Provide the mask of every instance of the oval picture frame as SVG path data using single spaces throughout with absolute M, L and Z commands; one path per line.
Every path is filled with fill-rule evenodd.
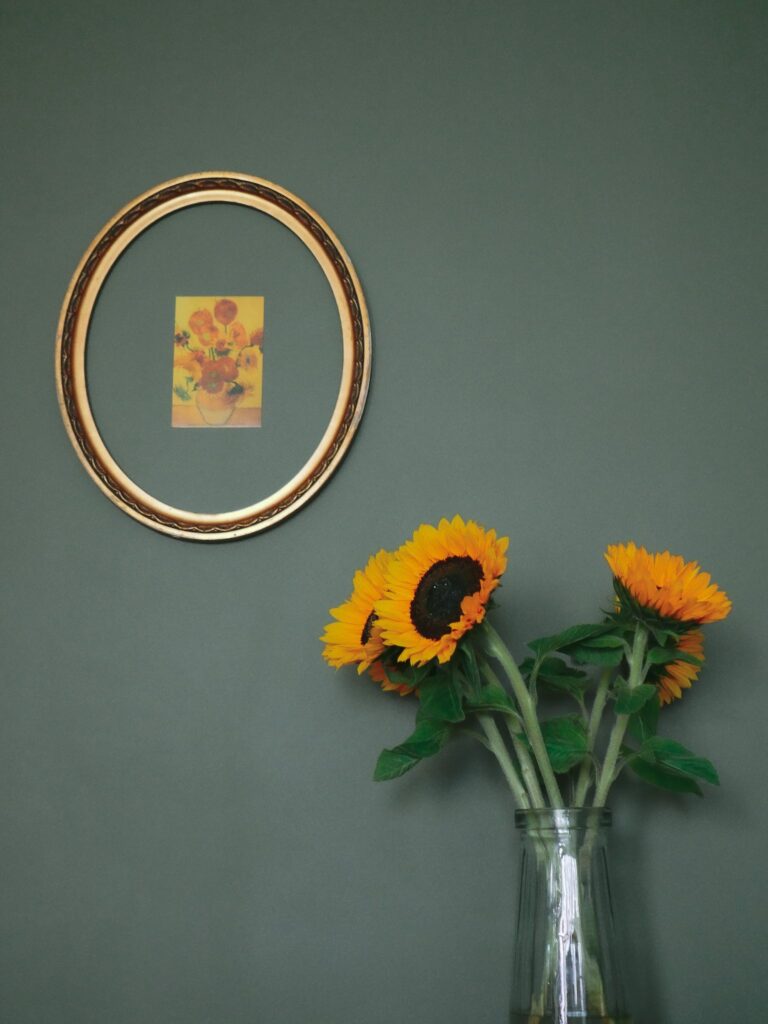
M 357 430 L 365 406 L 371 374 L 371 332 L 361 284 L 343 247 L 328 225 L 301 199 L 273 183 L 246 174 L 227 172 L 203 172 L 171 179 L 147 191 L 120 210 L 92 242 L 74 273 L 61 309 L 56 344 L 56 380 L 60 409 L 71 441 L 81 462 L 103 493 L 122 510 L 146 526 L 179 538 L 207 541 L 233 539 L 264 530 L 296 512 L 320 490 L 340 464 Z M 93 309 L 105 280 L 125 249 L 155 222 L 183 208 L 205 203 L 233 203 L 259 211 L 282 223 L 311 251 L 330 285 L 339 314 L 343 352 L 341 375 L 336 402 L 325 432 L 301 469 L 274 493 L 232 512 L 196 513 L 168 505 L 143 490 L 118 466 L 101 437 L 90 406 L 86 374 L 86 348 Z

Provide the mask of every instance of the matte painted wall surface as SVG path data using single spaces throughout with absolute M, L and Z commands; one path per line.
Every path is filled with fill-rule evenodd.
M 735 600 L 732 619 L 711 629 L 705 678 L 666 715 L 666 731 L 716 762 L 724 784 L 701 801 L 667 798 L 625 781 L 614 792 L 613 882 L 627 932 L 632 1003 L 639 1024 L 759 1023 L 765 1019 L 766 641 L 766 129 L 768 10 L 764 3 L 354 3 L 52 3 L 2 3 L 2 493 L 3 553 L 0 745 L 0 1019 L 9 1024 L 305 1024 L 498 1024 L 505 1021 L 518 863 L 509 795 L 483 749 L 460 743 L 396 784 L 369 781 L 377 751 L 407 734 L 413 707 L 321 662 L 317 635 L 369 552 L 399 544 L 418 523 L 458 511 L 511 535 L 510 567 L 496 621 L 521 654 L 527 638 L 591 616 L 610 591 L 603 546 L 624 538 L 698 558 Z M 219 168 L 245 171 L 278 182 L 308 201 L 336 230 L 361 275 L 371 308 L 375 347 L 374 383 L 360 432 L 342 469 L 313 503 L 279 528 L 241 543 L 209 546 L 177 542 L 141 527 L 108 503 L 81 469 L 59 420 L 51 364 L 57 312 L 72 271 L 94 234 L 120 206 L 173 175 Z M 151 435 L 136 450 L 151 463 Z

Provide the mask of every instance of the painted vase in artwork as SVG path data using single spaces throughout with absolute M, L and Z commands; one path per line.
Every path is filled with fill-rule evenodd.
M 205 423 L 210 426 L 226 426 L 230 419 L 238 403 L 240 395 L 234 395 L 222 389 L 219 393 L 212 393 L 203 389 L 195 391 L 195 403 Z

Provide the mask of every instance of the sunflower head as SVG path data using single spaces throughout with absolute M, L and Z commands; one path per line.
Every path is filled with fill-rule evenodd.
M 676 649 L 680 654 L 697 659 L 698 665 L 684 658 L 656 666 L 651 666 L 647 680 L 657 686 L 659 700 L 663 706 L 682 696 L 683 690 L 688 689 L 699 676 L 704 659 L 703 646 L 703 632 L 699 629 L 693 629 L 683 634 L 677 642 Z
M 724 592 L 711 582 L 710 575 L 702 571 L 697 563 L 684 561 L 683 557 L 666 552 L 653 554 L 631 542 L 627 544 L 610 545 L 605 552 L 605 557 L 613 573 L 622 606 L 627 602 L 634 603 L 638 609 L 660 619 L 671 620 L 691 627 L 724 619 L 731 611 L 731 603 Z
M 352 593 L 346 602 L 329 612 L 337 620 L 327 625 L 321 639 L 325 644 L 323 656 L 328 663 L 337 668 L 349 664 L 357 664 L 359 674 L 369 669 L 384 650 L 374 605 L 384 595 L 385 575 L 391 556 L 385 549 L 371 557 L 363 570 L 358 570 L 354 576 Z
M 449 522 L 443 518 L 437 527 L 423 524 L 393 556 L 386 573 L 386 595 L 376 603 L 377 624 L 385 644 L 400 648 L 399 660 L 421 665 L 436 657 L 442 664 L 451 658 L 461 637 L 484 618 L 488 601 L 506 567 L 507 538 L 497 538 L 494 530 L 487 531 L 472 521 L 465 522 L 458 515 Z

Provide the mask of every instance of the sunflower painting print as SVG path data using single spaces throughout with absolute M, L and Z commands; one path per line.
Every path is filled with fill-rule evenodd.
M 260 427 L 262 420 L 264 296 L 185 296 L 176 297 L 172 394 L 172 426 L 177 427 Z

